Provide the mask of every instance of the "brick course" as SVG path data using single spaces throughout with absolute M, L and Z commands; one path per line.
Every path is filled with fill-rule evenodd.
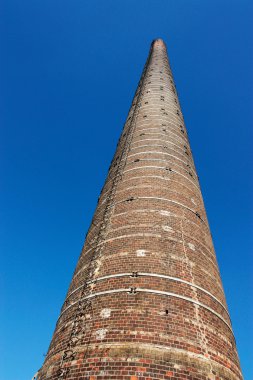
M 38 380 L 53 380 L 57 379 L 84 380 L 114 379 L 121 380 L 187 379 L 196 380 L 237 380 L 242 378 L 235 342 L 204 205 L 184 122 L 168 60 L 165 46 L 162 40 L 154 40 L 119 142 L 74 274 L 43 366 L 39 372 Z

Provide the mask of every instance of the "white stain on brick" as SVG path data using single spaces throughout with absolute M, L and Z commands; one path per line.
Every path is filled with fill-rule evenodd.
M 196 202 L 194 198 L 191 198 L 191 202 L 195 205 L 196 205 Z
M 136 253 L 137 257 L 145 257 L 146 255 L 146 251 L 143 249 L 138 249 L 140 250 L 136 250 Z
M 101 260 L 96 260 L 96 267 L 94 273 L 94 274 L 96 277 L 99 273 L 101 264 Z
M 105 319 L 105 318 L 109 318 L 111 314 L 111 309 L 107 308 L 104 309 L 103 308 L 100 314 L 101 317 Z
M 96 336 L 96 339 L 99 340 L 103 340 L 105 338 L 108 331 L 107 329 L 99 329 L 95 332 Z
M 164 231 L 169 232 L 174 232 L 172 228 L 170 226 L 164 225 L 163 224 L 162 228 Z
M 195 245 L 191 243 L 188 243 L 189 248 L 194 251 L 195 251 Z
M 169 216 L 172 214 L 170 212 L 165 210 L 162 210 L 158 213 L 161 213 L 159 214 L 165 216 Z

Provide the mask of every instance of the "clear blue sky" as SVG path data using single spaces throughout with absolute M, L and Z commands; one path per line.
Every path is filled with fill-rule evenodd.
M 252 204 L 250 189 L 252 166 L 251 143 L 253 87 L 252 2 L 244 0 L 113 0 L 90 1 L 84 0 L 1 0 L 0 44 L 1 170 L 1 203 L 0 207 L 1 229 L 1 325 L 0 380 L 28 380 L 41 365 L 51 339 L 57 317 L 74 270 L 111 159 L 152 41 L 156 37 L 162 37 L 166 42 L 200 180 L 234 329 L 245 380 L 253 379 L 252 343 L 253 339 L 252 278 L 252 241 L 250 237 Z

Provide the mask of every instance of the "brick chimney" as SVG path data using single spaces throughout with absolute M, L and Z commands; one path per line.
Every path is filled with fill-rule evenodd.
M 97 380 L 104 379 L 127 380 L 183 379 L 200 380 L 238 380 L 242 378 L 235 342 L 200 188 L 183 118 L 164 43 L 160 38 L 153 42 L 122 133 L 94 214 L 93 219 L 64 303 L 62 307 L 45 361 L 38 375 L 38 380 Z

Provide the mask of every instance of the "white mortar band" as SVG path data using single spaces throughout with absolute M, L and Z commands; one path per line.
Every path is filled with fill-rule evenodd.
M 159 132 L 154 132 L 154 134 L 159 134 L 163 136 L 165 135 L 169 135 L 169 133 L 173 134 L 178 137 L 180 138 L 181 137 L 183 141 L 189 144 L 189 142 L 185 134 L 182 135 L 182 132 L 180 133 L 181 128 L 179 126 L 172 123 L 170 123 L 166 122 L 166 125 L 159 125 L 156 127 L 150 127 L 150 122 L 148 123 L 139 123 L 138 125 L 138 129 L 136 129 L 136 132 L 149 131 L 151 131 L 150 133 L 152 134 L 152 130 L 155 130 Z M 164 130 L 166 127 L 166 132 L 162 133 L 161 132 L 162 127 Z M 182 126 L 185 130 L 186 131 L 185 127 L 183 126 Z
M 203 203 L 202 199 L 199 194 L 197 194 L 190 188 L 184 184 L 171 178 L 165 178 L 161 176 L 155 175 L 148 175 L 144 176 L 136 176 L 121 180 L 121 184 L 123 182 L 127 182 L 135 179 L 152 178 L 156 178 L 160 179 L 164 181 L 170 182 L 174 182 L 179 184 L 185 188 L 189 191 L 192 192 L 195 197 L 198 197 L 199 201 Z M 109 193 L 111 189 L 109 187 L 109 189 L 100 194 L 99 202 L 102 198 L 103 200 L 102 204 L 100 205 L 104 204 L 105 200 L 108 198 L 107 193 Z M 124 190 L 117 190 L 117 192 L 122 191 Z M 179 194 L 181 193 L 176 192 Z
M 213 314 L 215 315 L 225 323 L 230 330 L 233 335 L 233 332 L 230 326 L 222 316 L 218 313 L 206 305 L 201 303 L 198 301 L 191 298 L 180 295 L 179 294 L 162 291 L 155 290 L 151 289 L 139 288 L 135 288 L 135 295 L 137 291 L 138 292 L 148 293 L 162 295 L 169 296 L 181 299 L 195 304 L 204 308 L 209 311 Z M 84 297 L 70 305 L 61 313 L 57 321 L 58 322 L 59 320 L 66 311 L 75 305 L 84 300 L 93 298 L 104 295 L 111 294 L 126 292 L 130 293 L 132 290 L 131 288 L 125 289 L 121 288 L 123 289 L 110 290 L 91 294 L 85 297 Z
M 147 161 L 157 161 L 169 163 L 173 165 L 177 166 L 182 170 L 186 171 L 188 174 L 190 169 L 189 167 L 188 170 L 184 167 L 180 165 L 170 161 L 161 159 L 159 158 L 154 158 L 150 157 L 152 158 L 140 158 L 139 160 L 140 162 Z M 141 152 L 135 153 L 128 156 L 128 158 L 132 158 L 134 156 L 144 154 L 155 154 L 168 155 L 168 156 L 176 158 L 176 156 L 174 156 L 166 152 L 150 151 L 143 151 Z M 188 163 L 178 158 L 177 159 L 184 163 L 187 167 Z M 131 164 L 137 161 L 135 161 L 135 160 L 133 161 L 131 161 L 127 164 Z M 196 175 L 195 170 L 192 166 L 192 169 L 196 177 Z
M 147 199 L 151 199 L 163 201 L 170 202 L 180 206 L 190 211 L 196 215 L 196 211 L 188 207 L 188 206 L 176 201 L 170 199 L 159 197 L 151 197 L 135 196 L 133 200 Z M 127 200 L 125 198 L 124 200 L 116 202 L 115 202 L 109 206 L 108 205 L 108 209 L 111 208 L 113 208 L 115 205 L 123 203 Z M 208 227 L 208 226 L 205 220 L 200 217 L 199 219 Z M 96 214 L 99 215 L 101 214 L 103 210 Z
M 148 233 L 150 234 L 144 233 L 138 233 L 136 234 L 127 234 L 119 236 L 114 238 L 106 239 L 103 241 L 99 243 L 98 242 L 96 247 L 98 247 L 107 243 L 107 242 L 121 239 L 128 238 L 137 237 L 141 236 L 141 237 L 145 236 L 152 237 L 156 237 L 161 238 L 161 235 L 159 234 L 154 234 Z M 196 241 L 197 242 L 203 247 L 213 256 L 214 256 L 214 254 L 208 247 L 198 240 L 191 236 L 185 234 L 186 237 Z M 209 257 L 201 251 L 201 254 L 205 256 L 205 258 L 209 260 L 216 268 L 217 266 L 217 264 Z M 81 273 L 80 272 L 84 269 L 82 268 L 75 273 L 73 278 L 74 278 Z M 85 254 L 89 254 L 94 248 L 89 248 L 85 253 Z M 174 240 L 172 239 L 170 238 L 170 240 Z M 137 211 L 135 210 L 134 210 L 135 212 Z
M 181 203 L 170 199 L 159 197 L 146 197 L 138 196 L 133 200 L 147 199 L 151 199 L 163 201 L 170 202 L 180 206 L 184 208 L 185 208 L 190 211 L 194 214 L 196 215 L 196 211 L 195 211 L 187 206 Z M 124 201 L 115 202 L 112 206 L 122 203 L 123 203 L 127 200 L 122 200 Z M 199 219 L 208 227 L 207 222 L 206 224 L 205 220 L 200 217 Z
M 189 190 L 193 192 L 193 190 L 191 189 L 186 185 L 180 182 L 175 180 L 175 179 L 170 178 L 166 178 L 159 176 L 158 177 L 168 181 L 172 181 L 176 182 L 185 187 Z M 151 168 L 166 169 L 166 167 L 148 166 L 144 166 L 144 168 Z M 131 180 L 133 178 L 137 178 L 141 176 L 134 176 L 136 177 L 132 177 L 125 179 L 122 179 L 122 182 Z M 201 197 L 202 199 L 202 195 L 200 191 L 200 188 L 196 187 L 195 183 L 194 185 L 198 191 L 198 193 Z M 112 178 L 111 178 L 106 182 L 107 186 L 112 180 Z M 104 194 L 103 192 L 103 196 L 108 192 L 110 191 L 110 187 Z M 146 178 L 147 177 L 155 177 L 153 176 L 144 176 L 144 175 L 140 177 L 142 177 Z M 179 174 L 179 173 L 174 170 L 173 171 L 173 172 Z M 181 174 L 180 175 L 186 178 L 188 178 Z M 102 197 L 102 193 L 101 191 L 101 195 Z M 121 175 L 122 177 L 123 178 L 123 175 Z M 130 170 L 132 170 L 131 168 Z
M 162 167 L 160 166 L 148 165 L 150 166 L 144 165 L 146 166 L 137 167 L 125 170 L 124 170 L 122 174 L 124 174 L 131 171 L 135 170 L 144 169 L 153 169 L 153 168 L 165 170 L 167 168 L 163 166 Z M 192 183 L 198 190 L 199 191 L 200 191 L 199 187 L 192 181 L 189 178 L 182 174 L 174 170 L 173 169 L 172 173 L 175 173 L 183 177 L 188 181 Z M 172 162 L 166 161 L 169 165 Z M 159 161 L 161 161 L 160 159 Z
M 176 156 L 172 154 L 166 153 L 168 155 L 182 162 L 187 165 L 188 163 L 188 161 L 184 161 L 183 159 Z M 136 141 L 136 143 L 148 141 L 155 141 L 152 139 L 141 139 L 143 140 Z M 169 149 L 173 150 L 176 153 L 184 157 L 184 155 L 179 152 L 176 151 L 171 148 Z M 131 155 L 130 155 L 126 158 L 128 158 L 134 155 L 135 155 L 140 153 L 136 153 Z M 138 147 L 134 147 L 134 149 L 137 149 L 141 147 L 142 146 L 136 146 Z M 168 141 L 165 141 L 163 146 L 165 146 Z M 152 151 L 151 153 L 156 153 Z M 144 152 L 139 152 L 142 153 L 146 153 Z M 164 162 L 168 162 L 167 160 Z M 163 161 L 165 160 L 160 160 Z M 165 152 L 164 153 L 165 155 Z
M 227 314 L 230 319 L 230 317 L 228 311 L 221 301 L 218 300 L 213 294 L 201 287 L 188 281 L 175 277 L 164 275 L 145 272 L 135 272 L 135 277 L 145 276 L 166 279 L 178 282 L 183 283 L 196 288 L 210 296 L 212 298 L 220 304 Z M 97 278 L 93 280 L 87 281 L 86 284 L 87 285 L 101 281 L 112 278 L 126 277 L 127 276 L 134 277 L 132 273 L 121 273 L 117 274 L 109 275 Z M 85 286 L 84 284 L 83 284 L 70 293 L 66 298 L 66 300 L 70 297 L 76 292 Z
M 184 149 L 180 146 L 175 143 L 168 140 L 165 140 L 166 142 L 167 143 L 163 145 L 169 144 L 172 145 L 176 147 L 182 151 L 184 152 Z M 144 135 L 148 136 L 149 135 L 153 133 L 145 133 Z M 177 151 L 171 148 L 168 148 L 173 150 L 173 151 L 177 152 Z M 139 148 L 140 147 L 135 147 L 135 149 Z M 144 138 L 143 140 L 145 140 Z M 185 142 L 184 144 L 186 144 Z M 179 154 L 181 154 L 180 152 Z
M 175 128 L 168 125 L 165 126 L 153 127 L 144 128 L 140 129 L 138 127 L 138 132 L 144 133 L 146 132 L 150 134 L 158 135 L 167 136 L 170 134 L 172 134 L 177 137 L 172 137 L 179 141 L 180 140 L 182 140 L 183 143 L 189 143 L 187 139 L 182 137 L 179 131 L 179 129 L 175 129 Z M 162 128 L 166 128 L 166 132 L 162 131 L 165 133 L 161 133 L 162 129 Z M 174 133 L 174 131 L 177 131 L 178 134 Z M 155 130 L 155 132 L 152 132 L 152 130 Z M 172 130 L 167 130 L 170 128 Z
M 137 196 L 132 200 L 147 199 L 152 199 L 165 201 L 173 203 L 185 208 L 190 211 L 196 215 L 196 212 L 198 211 L 195 211 L 187 206 L 181 203 L 170 199 L 158 197 L 145 197 Z M 125 199 L 121 201 L 115 202 L 107 206 L 108 209 L 113 208 L 115 205 L 123 203 L 127 200 Z M 209 231 L 209 226 L 207 222 L 203 219 L 200 217 L 199 219 L 203 222 L 208 229 Z M 97 212 L 96 213 L 96 217 L 97 217 L 104 212 L 103 208 L 101 211 Z M 100 206 L 102 207 L 102 203 Z M 124 191 L 124 188 L 123 190 L 120 191 Z M 102 220 L 101 222 L 103 222 Z

